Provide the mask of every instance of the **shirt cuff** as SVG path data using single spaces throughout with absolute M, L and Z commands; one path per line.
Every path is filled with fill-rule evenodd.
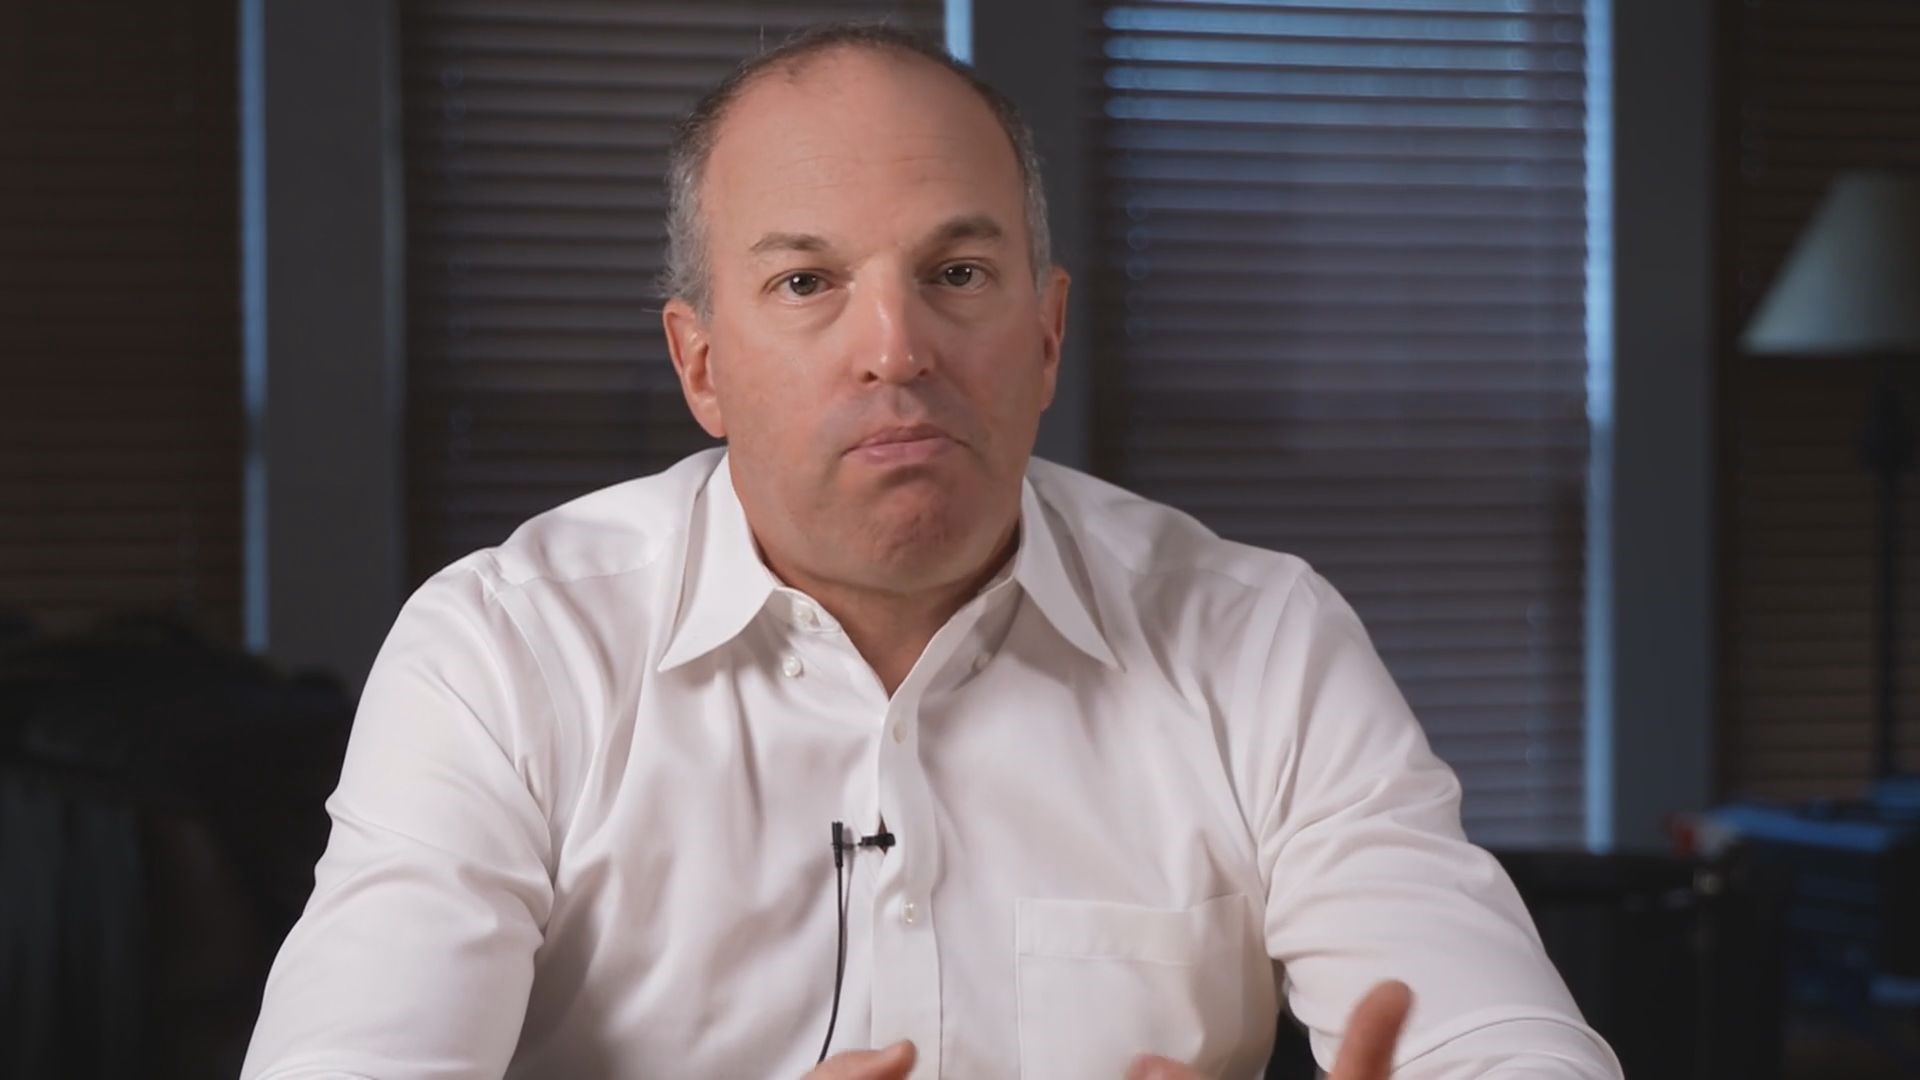
M 1393 1073 L 1395 1080 L 1622 1080 L 1622 1068 L 1606 1043 L 1585 1026 L 1556 1018 L 1518 1017 L 1472 1023 L 1469 1029 L 1441 1041 L 1401 1061 Z

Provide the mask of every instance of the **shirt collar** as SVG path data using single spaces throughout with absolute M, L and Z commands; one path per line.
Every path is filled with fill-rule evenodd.
M 782 587 L 761 559 L 732 479 L 729 455 L 723 454 L 692 515 L 675 629 L 657 669 L 663 672 L 697 659 L 740 634 Z M 1012 562 L 1011 575 L 1062 637 L 1088 655 L 1112 668 L 1120 667 L 1088 606 L 1081 580 L 1070 574 L 1050 519 L 1031 482 L 1023 479 L 1019 546 Z
M 674 633 L 657 668 L 663 672 L 698 658 L 737 636 L 762 609 L 779 584 L 759 556 L 731 475 L 730 454 L 723 454 L 697 502 L 690 525 L 681 596 Z
M 1073 575 L 1063 557 L 1054 525 L 1030 480 L 1023 479 L 1019 547 L 1014 559 L 1014 578 L 1058 632 L 1087 655 L 1113 669 L 1121 667 L 1104 638 L 1089 603 L 1091 588 L 1080 575 Z

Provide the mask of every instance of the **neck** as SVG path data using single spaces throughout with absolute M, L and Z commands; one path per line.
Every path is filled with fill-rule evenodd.
M 991 580 L 1012 556 L 1017 540 L 1017 524 L 1010 526 L 991 556 L 978 570 L 955 583 L 899 593 L 816 577 L 784 563 L 763 547 L 763 557 L 778 578 L 814 598 L 839 622 L 858 651 L 873 669 L 889 695 L 895 692 L 941 627 Z

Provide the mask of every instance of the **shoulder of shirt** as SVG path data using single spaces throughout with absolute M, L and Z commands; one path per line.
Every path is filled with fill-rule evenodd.
M 694 502 L 723 455 L 720 447 L 693 454 L 661 472 L 621 482 L 578 497 L 528 519 L 497 546 L 476 551 L 448 566 L 441 574 L 476 573 L 490 592 L 520 588 L 535 582 L 563 583 L 647 571 L 668 554 L 683 551 Z
M 1225 539 L 1186 512 L 1152 500 L 1069 467 L 1036 458 L 1029 463 L 1028 477 L 1042 503 L 1055 511 L 1082 551 L 1104 553 L 1107 563 L 1138 580 L 1183 576 L 1258 593 L 1288 592 L 1301 580 L 1318 581 L 1309 563 L 1297 556 Z

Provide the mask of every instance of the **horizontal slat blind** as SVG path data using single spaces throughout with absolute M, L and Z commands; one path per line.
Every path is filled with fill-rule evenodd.
M 130 612 L 175 614 L 219 640 L 237 641 L 240 623 L 242 406 L 239 325 L 236 7 L 230 2 L 156 5 L 136 2 L 32 0 L 0 6 L 0 611 L 21 613 L 54 633 Z
M 1731 350 L 1722 365 L 1724 509 L 1722 543 L 1728 563 L 1723 609 L 1721 786 L 1726 793 L 1799 798 L 1859 795 L 1870 777 L 1878 530 L 1875 488 L 1858 450 L 1874 377 L 1869 365 L 1855 360 L 1750 358 Z M 1733 154 L 1724 164 L 1726 300 L 1732 341 L 1757 307 L 1834 176 L 1850 168 L 1886 168 L 1920 174 L 1920 7 L 1891 0 L 1751 0 L 1724 5 L 1731 24 L 1723 83 Z M 1903 536 L 1896 746 L 1907 769 L 1920 768 L 1920 479 L 1909 476 L 1902 496 Z M 1920 369 L 1903 372 L 1907 407 L 1920 418 Z
M 852 0 L 728 0 L 702 3 L 506 0 L 427 0 L 402 6 L 408 268 L 408 514 L 410 563 L 416 579 L 474 548 L 499 542 L 519 521 L 577 494 L 658 469 L 710 442 L 688 415 L 665 351 L 654 287 L 663 254 L 664 157 L 671 124 L 741 59 L 817 20 L 888 20 L 938 39 L 945 15 L 938 0 L 898 4 Z
M 1096 354 L 1103 366 L 1097 425 L 1099 463 L 1119 483 L 1186 508 L 1230 537 L 1306 556 L 1353 601 L 1440 752 L 1462 775 L 1468 829 L 1483 843 L 1565 845 L 1582 841 L 1585 493 L 1587 482 L 1585 287 L 1585 25 L 1579 0 L 1374 0 L 1342 3 L 1141 2 L 1100 5 L 1093 33 L 1100 77 Z

